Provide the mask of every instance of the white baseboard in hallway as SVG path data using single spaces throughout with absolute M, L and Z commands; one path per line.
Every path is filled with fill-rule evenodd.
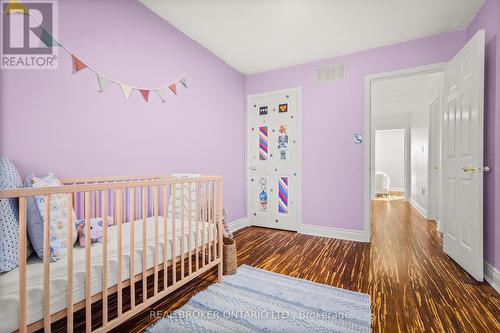
M 301 224 L 299 228 L 298 232 L 302 234 L 340 239 L 353 241 L 364 242 L 370 242 L 369 237 L 365 231 L 350 230 L 346 229 L 334 228 Z
M 486 281 L 500 294 L 500 271 L 488 262 L 484 261 L 484 276 Z
M 239 230 L 248 226 L 249 226 L 248 219 L 245 217 L 243 217 L 239 219 L 228 223 L 229 229 L 232 233 L 233 233 Z
M 428 214 L 427 210 L 411 198 L 410 198 L 409 202 L 426 220 L 428 215 Z

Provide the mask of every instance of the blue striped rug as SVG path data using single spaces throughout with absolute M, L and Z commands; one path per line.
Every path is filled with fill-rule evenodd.
M 242 265 L 234 275 L 224 277 L 224 283 L 213 285 L 192 297 L 190 301 L 149 328 L 147 332 L 312 332 L 370 332 L 371 315 L 370 308 L 370 299 L 368 295 L 312 282 Z

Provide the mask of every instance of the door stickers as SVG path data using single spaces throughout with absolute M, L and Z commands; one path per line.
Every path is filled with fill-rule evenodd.
M 286 160 L 287 158 L 288 141 L 287 126 L 283 124 L 280 127 L 279 132 L 278 141 L 279 159 L 282 160 Z
M 279 199 L 278 210 L 280 214 L 287 214 L 288 212 L 288 177 L 280 177 L 279 180 Z
M 261 191 L 259 194 L 259 202 L 260 208 L 259 206 L 260 211 L 265 212 L 267 212 L 268 208 L 268 201 L 267 182 L 267 177 L 261 177 L 259 180 L 260 187 Z
M 282 104 L 279 104 L 279 113 L 283 113 L 288 112 L 288 104 L 286 103 Z
M 259 129 L 259 160 L 263 161 L 269 159 L 268 151 L 269 145 L 268 126 L 260 126 Z
M 259 115 L 267 115 L 268 113 L 268 107 L 266 106 L 261 106 L 263 107 L 259 107 Z

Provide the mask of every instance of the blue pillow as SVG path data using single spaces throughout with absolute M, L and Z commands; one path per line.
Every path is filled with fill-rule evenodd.
M 19 265 L 19 254 L 18 250 L 19 242 L 19 223 L 18 218 L 19 214 L 18 205 L 18 199 L 0 199 L 0 272 L 7 272 L 15 268 Z M 5 157 L 0 157 L 0 188 L 5 189 L 22 188 L 23 184 L 18 171 L 9 159 Z M 31 248 L 27 239 L 28 248 L 27 255 L 31 255 Z

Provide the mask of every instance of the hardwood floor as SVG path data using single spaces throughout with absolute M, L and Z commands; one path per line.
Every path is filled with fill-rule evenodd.
M 371 244 L 303 235 L 291 232 L 252 227 L 246 228 L 236 233 L 238 252 L 238 264 L 245 264 L 296 277 L 369 294 L 372 301 L 372 332 L 500 332 L 500 297 L 488 283 L 478 283 L 443 253 L 441 237 L 434 222 L 427 221 L 406 202 L 399 200 L 375 200 L 373 204 L 373 226 Z M 216 276 L 214 272 L 197 279 L 114 331 L 141 332 L 156 320 L 149 311 L 167 312 L 182 306 L 193 294 L 216 282 Z

